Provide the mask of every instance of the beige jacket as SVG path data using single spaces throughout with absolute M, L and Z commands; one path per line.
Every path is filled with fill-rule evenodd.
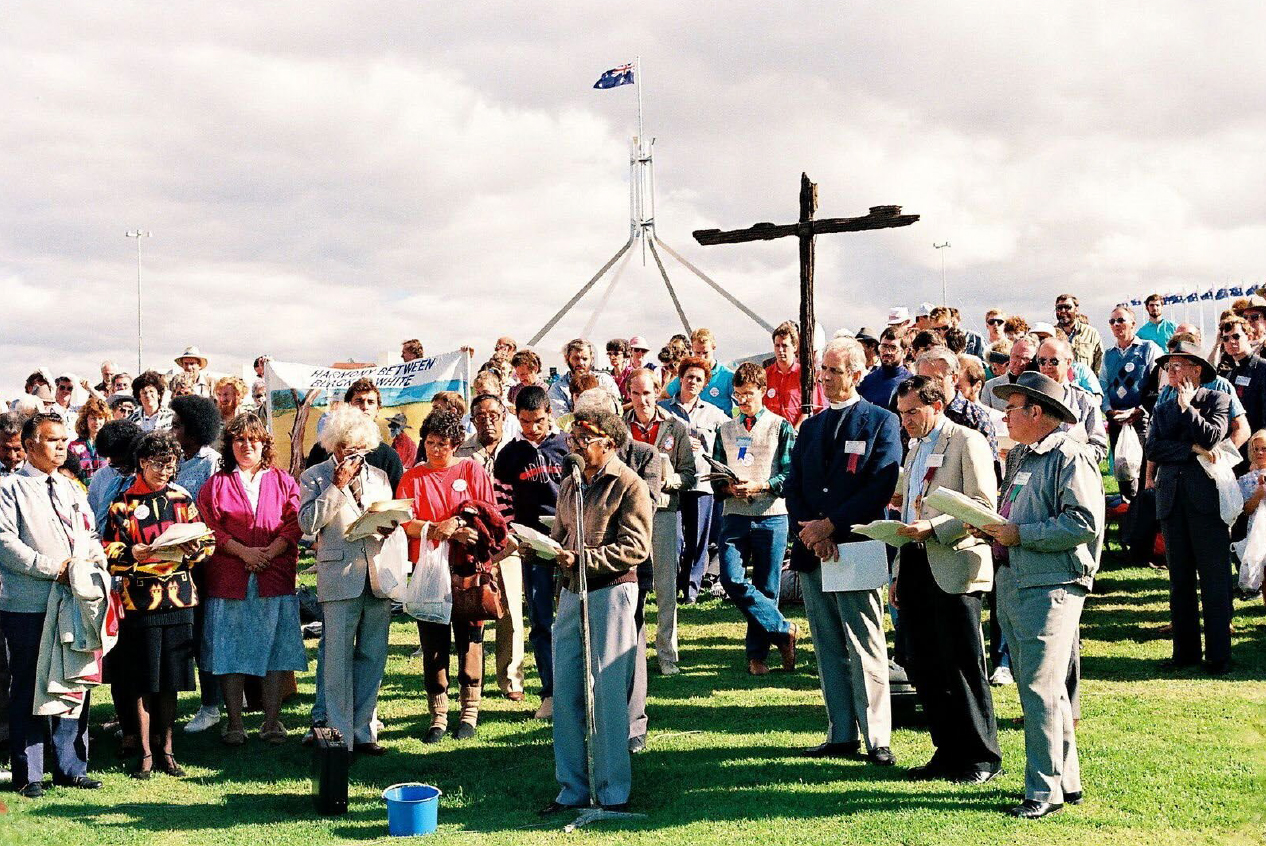
M 929 565 L 937 585 L 948 594 L 962 594 L 988 590 L 992 587 L 993 569 L 991 545 L 968 534 L 961 521 L 923 505 L 919 517 L 932 523 L 934 533 L 926 543 Z M 942 455 L 941 465 L 933 469 L 930 479 L 918 487 L 922 497 L 941 486 L 962 493 L 993 509 L 997 506 L 998 490 L 992 454 L 987 440 L 977 432 L 945 419 L 932 455 Z M 916 451 L 912 444 L 906 457 L 898 490 L 904 492 Z M 902 553 L 899 549 L 893 579 L 898 577 Z

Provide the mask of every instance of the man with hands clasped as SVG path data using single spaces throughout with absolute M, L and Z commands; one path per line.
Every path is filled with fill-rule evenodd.
M 862 399 L 856 391 L 866 365 L 862 345 L 850 337 L 829 341 L 824 350 L 818 374 L 830 407 L 803 421 L 791 455 L 791 464 L 784 488 L 793 540 L 791 567 L 799 572 L 828 716 L 828 740 L 802 753 L 809 757 L 843 757 L 858 753 L 863 735 L 871 762 L 884 767 L 896 763 L 890 749 L 891 719 L 886 645 L 882 628 L 883 598 L 881 589 L 823 592 L 822 563 L 840 560 L 838 543 L 861 539 L 851 533 L 851 526 L 882 519 L 897 484 L 901 455 L 898 420 L 892 413 Z
M 902 535 L 912 541 L 899 548 L 889 595 L 892 605 L 901 609 L 907 649 L 906 665 L 928 720 L 935 752 L 927 764 L 909 769 L 907 776 L 915 780 L 944 779 L 961 783 L 985 784 L 1001 772 L 1001 757 L 980 627 L 983 597 L 992 588 L 993 566 L 990 544 L 971 536 L 962 522 L 925 504 L 926 495 L 938 488 L 957 491 L 992 509 L 997 501 L 997 483 L 989 443 L 980 433 L 951 421 L 944 415 L 946 396 L 939 379 L 919 376 L 902 381 L 896 389 L 898 413 L 911 440 L 902 475 Z

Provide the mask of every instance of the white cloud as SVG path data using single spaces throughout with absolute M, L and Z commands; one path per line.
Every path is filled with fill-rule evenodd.
M 89 370 L 105 355 L 127 361 L 135 346 L 135 247 L 123 230 L 145 227 L 146 347 L 158 364 L 195 342 L 226 368 L 261 352 L 304 361 L 373 356 L 414 335 L 436 350 L 472 341 L 484 351 L 504 331 L 526 340 L 627 238 L 627 157 L 637 91 L 592 91 L 598 72 L 642 52 L 648 131 L 656 136 L 659 235 L 772 322 L 795 314 L 796 250 L 793 240 L 701 249 L 690 230 L 794 220 L 800 171 L 819 181 L 822 215 L 862 215 L 870 205 L 901 203 L 924 220 L 904 230 L 819 238 L 819 311 L 826 325 L 877 323 L 889 304 L 938 298 L 941 260 L 931 243 L 951 241 L 945 263 L 951 301 L 975 316 L 991 303 L 1047 317 L 1054 288 L 1077 291 L 1097 318 L 1116 300 L 1157 287 L 1258 280 L 1265 253 L 1266 68 L 1257 59 L 1264 12 L 1250 3 L 1014 6 L 951 3 L 686 6 L 652 1 L 638 15 L 576 2 L 504 9 L 492 4 L 273 4 L 242 11 L 177 1 L 163 5 L 27 4 L 8 11 L 0 40 L 0 109 L 0 282 L 5 300 L 0 385 L 9 388 L 35 366 Z M 594 334 L 598 339 L 637 332 L 661 341 L 678 323 L 653 263 L 631 260 Z M 691 322 L 713 325 L 736 355 L 765 344 L 763 332 L 665 255 Z M 541 345 L 549 352 L 587 323 L 602 284 Z

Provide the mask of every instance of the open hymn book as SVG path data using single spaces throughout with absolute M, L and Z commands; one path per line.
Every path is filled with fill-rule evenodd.
M 366 507 L 365 512 L 345 530 L 345 539 L 354 541 L 376 536 L 380 537 L 378 530 L 392 528 L 412 519 L 413 499 L 396 499 L 377 502 Z
M 176 562 L 183 560 L 184 552 L 179 548 L 188 543 L 214 539 L 213 532 L 202 521 L 193 523 L 173 523 L 150 544 L 151 552 L 150 558 L 163 561 Z

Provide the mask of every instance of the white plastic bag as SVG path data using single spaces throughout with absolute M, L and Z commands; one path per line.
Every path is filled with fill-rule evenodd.
M 1220 516 L 1228 526 L 1233 525 L 1243 511 L 1244 499 L 1234 472 L 1234 467 L 1241 460 L 1238 451 L 1229 440 L 1223 440 L 1214 447 L 1213 451 L 1217 457 L 1217 461 L 1211 461 L 1203 455 L 1198 456 L 1198 460 L 1209 476 L 1215 483 L 1218 491 Z
M 1143 455 L 1142 447 L 1137 433 L 1132 425 L 1124 425 L 1119 434 L 1113 451 L 1114 457 L 1114 475 L 1119 485 L 1123 490 L 1132 486 L 1139 480 L 1142 465 Z
M 1245 592 L 1256 593 L 1261 591 L 1263 584 L 1263 576 L 1266 569 L 1266 519 L 1262 519 L 1263 516 L 1259 505 L 1259 510 L 1250 516 L 1247 536 L 1245 540 L 1233 545 L 1241 562 L 1239 576 L 1238 587 Z
M 373 595 L 378 598 L 384 598 L 403 603 L 406 599 L 410 566 L 408 559 L 407 539 L 402 528 L 398 528 L 383 540 L 378 553 L 371 558 L 369 573 L 370 584 Z
M 452 581 L 449 564 L 449 543 L 445 541 L 435 546 L 424 540 L 421 544 L 421 552 L 405 591 L 403 606 L 406 613 L 420 621 L 447 624 L 451 622 L 452 600 Z

